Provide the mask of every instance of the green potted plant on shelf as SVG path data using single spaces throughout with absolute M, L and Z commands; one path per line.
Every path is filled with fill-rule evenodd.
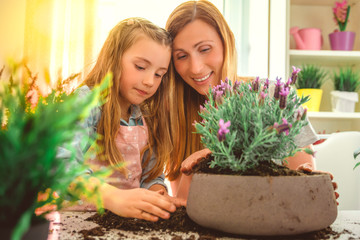
M 360 154 L 360 148 L 358 148 L 358 149 L 354 151 L 354 159 L 358 159 L 357 158 Z M 360 161 L 355 164 L 354 169 L 359 166 L 360 166 Z
M 334 91 L 331 92 L 332 102 L 332 110 L 335 112 L 355 112 L 355 103 L 358 102 L 358 92 L 357 92 L 360 88 L 360 74 L 358 71 L 354 71 L 350 66 L 346 68 L 340 68 L 339 73 L 334 72 L 333 81 L 334 87 Z
M 318 66 L 311 64 L 306 64 L 301 67 L 301 71 L 299 72 L 298 79 L 296 83 L 297 92 L 298 96 L 310 96 L 309 101 L 303 104 L 304 107 L 308 108 L 309 111 L 313 111 L 318 112 L 320 108 L 323 90 L 321 88 L 324 82 L 325 77 L 327 76 L 327 72 L 323 69 Z
M 250 235 L 291 235 L 323 229 L 335 221 L 337 214 L 337 206 L 330 176 L 325 174 L 314 174 L 310 175 L 297 171 L 289 169 L 283 165 L 285 159 L 299 151 L 305 151 L 310 154 L 314 153 L 309 149 L 299 149 L 294 139 L 307 124 L 306 117 L 306 111 L 300 106 L 307 101 L 308 97 L 299 98 L 290 85 L 295 84 L 299 69 L 294 70 L 287 84 L 277 80 L 273 96 L 269 93 L 270 85 L 268 80 L 262 83 L 257 78 L 251 82 L 232 82 L 227 80 L 209 90 L 205 104 L 201 106 L 199 114 L 203 120 L 194 124 L 204 146 L 211 150 L 211 156 L 200 164 L 199 170 L 194 173 L 191 183 L 187 200 L 187 213 L 191 219 L 201 225 L 230 233 Z
M 56 206 L 58 210 L 62 208 L 65 200 L 71 202 L 78 200 L 81 194 L 96 199 L 100 208 L 102 201 L 95 188 L 94 192 L 87 191 L 84 187 L 84 182 L 76 181 L 77 177 L 81 176 L 86 180 L 89 176 L 83 173 L 87 167 L 75 161 L 75 151 L 68 145 L 74 137 L 80 130 L 77 123 L 83 119 L 90 113 L 90 109 L 96 102 L 103 88 L 98 87 L 87 97 L 82 100 L 78 100 L 75 95 L 65 93 L 64 82 L 60 83 L 45 96 L 39 90 L 37 76 L 32 75 L 26 65 L 16 64 L 11 67 L 8 80 L 2 79 L 3 68 L 0 72 L 0 157 L 1 164 L 0 171 L 0 230 L 2 238 L 15 240 L 22 239 L 47 239 L 49 225 L 44 216 L 51 209 L 49 205 Z M 65 145 L 72 153 L 72 157 L 67 162 L 56 157 L 58 148 Z M 44 236 L 37 236 L 40 232 L 42 228 Z M 103 83 L 108 84 L 110 77 Z M 68 189 L 72 183 L 72 190 Z M 33 232 L 31 227 L 35 227 Z
M 348 1 L 344 0 L 341 2 L 335 2 L 335 7 L 332 9 L 333 11 L 334 20 L 338 26 L 338 28 L 334 32 L 329 34 L 329 38 L 332 51 L 333 50 L 345 50 L 349 51 L 353 50 L 354 41 L 355 37 L 355 32 L 349 31 L 345 31 L 349 20 L 350 6 L 347 2 Z

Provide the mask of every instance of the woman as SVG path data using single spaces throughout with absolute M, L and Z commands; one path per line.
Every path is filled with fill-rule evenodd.
M 171 159 L 166 168 L 166 174 L 170 181 L 173 195 L 186 200 L 191 177 L 181 173 L 191 173 L 191 168 L 195 165 L 204 157 L 210 153 L 209 149 L 204 149 L 200 141 L 200 136 L 193 133 L 196 131 L 193 125 L 194 121 L 201 121 L 198 111 L 200 105 L 204 103 L 209 86 L 214 86 L 227 77 L 232 80 L 237 79 L 237 60 L 234 36 L 220 11 L 211 3 L 205 0 L 189 1 L 179 5 L 170 15 L 166 24 L 166 28 L 173 38 L 173 50 L 172 57 L 173 67 L 171 75 L 172 94 L 170 94 L 170 109 L 171 131 L 174 148 Z M 295 156 L 287 160 L 290 168 L 296 169 L 302 166 L 308 169 L 314 169 L 314 159 L 309 155 L 299 151 Z M 311 126 L 306 126 L 299 136 L 298 146 L 312 148 L 312 143 L 316 141 L 317 137 Z

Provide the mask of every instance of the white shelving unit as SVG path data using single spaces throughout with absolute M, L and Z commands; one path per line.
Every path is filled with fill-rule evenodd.
M 329 0 L 292 0 L 292 4 L 297 5 L 317 6 L 333 6 L 335 1 Z M 348 2 L 351 6 L 352 5 L 359 1 L 357 0 L 348 0 Z M 336 0 L 339 1 L 341 0 Z
M 291 64 L 297 64 L 297 65 L 301 64 L 305 62 L 310 64 L 325 65 L 329 66 L 354 65 L 360 65 L 360 51 L 342 51 L 322 50 L 318 51 L 312 50 L 296 50 L 292 49 L 288 51 L 289 55 Z
M 329 112 L 308 112 L 308 117 L 312 125 L 317 133 L 324 134 L 330 134 L 335 132 L 344 131 L 360 131 L 360 113 L 351 113 Z
M 347 2 L 351 5 L 350 16 L 350 21 L 346 30 L 356 32 L 356 37 L 353 51 L 336 51 L 330 50 L 330 46 L 328 38 L 328 34 L 332 32 L 336 27 L 333 20 L 332 11 L 335 1 L 325 0 L 287 0 L 287 12 L 286 23 L 287 33 L 286 56 L 286 75 L 288 76 L 291 70 L 292 65 L 300 66 L 304 64 L 313 64 L 322 66 L 329 71 L 328 79 L 322 88 L 323 90 L 323 98 L 321 103 L 320 112 L 309 112 L 308 117 L 316 132 L 323 134 L 329 134 L 340 131 L 360 131 L 360 109 L 358 105 L 354 113 L 345 113 L 331 112 L 331 98 L 330 93 L 333 89 L 332 83 L 330 79 L 334 71 L 341 67 L 350 66 L 360 70 L 360 13 L 360 0 L 351 0 Z M 300 28 L 313 27 L 322 29 L 323 40 L 324 44 L 322 50 L 317 51 L 311 50 L 295 50 L 295 42 L 293 38 L 290 34 L 290 27 L 297 26 Z

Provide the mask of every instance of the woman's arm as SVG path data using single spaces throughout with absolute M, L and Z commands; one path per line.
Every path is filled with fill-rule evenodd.
M 300 167 L 305 167 L 309 169 L 314 170 L 316 169 L 315 159 L 314 159 L 313 155 L 307 153 L 303 151 L 298 151 L 294 156 L 286 158 L 287 163 L 284 165 L 291 169 L 296 170 Z M 314 149 L 312 144 L 309 145 L 304 147 L 304 149 L 307 148 L 313 151 L 314 151 Z
M 178 178 L 174 181 L 173 181 L 171 185 L 172 187 L 172 191 L 173 195 L 181 200 L 186 202 L 192 177 L 192 173 L 193 167 L 200 163 L 203 160 L 211 154 L 211 151 L 208 149 L 203 149 L 192 154 L 183 161 L 180 169 L 181 173 Z

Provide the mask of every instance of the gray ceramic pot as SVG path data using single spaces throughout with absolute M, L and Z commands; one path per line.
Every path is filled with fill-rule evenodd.
M 288 235 L 299 234 L 323 229 L 332 224 L 335 220 L 337 216 L 337 206 L 333 187 L 329 175 L 289 176 L 264 177 L 256 176 L 237 176 L 206 174 L 198 173 L 193 176 L 187 201 L 187 213 L 192 220 L 201 225 L 207 227 L 230 233 L 250 235 Z

